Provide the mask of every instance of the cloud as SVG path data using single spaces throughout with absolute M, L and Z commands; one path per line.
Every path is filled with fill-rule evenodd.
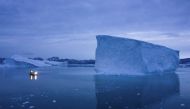
M 117 0 L 119 1 L 111 0 L 95 0 L 79 0 L 75 1 L 63 0 L 34 0 L 26 1 L 22 0 L 18 1 L 12 0 L 0 0 L 1 6 L 0 11 L 1 15 L 0 20 L 0 35 L 11 36 L 37 36 L 48 35 L 73 34 L 79 33 L 79 34 L 88 32 L 92 31 L 94 32 L 111 30 L 120 30 L 129 32 L 132 31 L 173 31 L 186 31 L 190 29 L 190 24 L 188 11 L 190 6 L 190 2 L 187 0 L 172 0 L 174 1 L 166 0 L 147 0 L 149 1 L 141 0 Z
M 178 43 L 178 38 L 185 41 L 190 36 L 188 32 L 190 28 L 190 16 L 189 12 L 190 8 L 190 0 L 117 0 L 77 0 L 73 1 L 69 0 L 8 0 L 0 0 L 0 46 L 1 50 L 4 49 L 4 55 L 10 55 L 14 53 L 35 53 L 39 55 L 59 55 L 63 57 L 71 56 L 75 57 L 84 56 L 88 58 L 95 56 L 90 52 L 94 52 L 96 46 L 95 36 L 98 34 L 105 34 L 133 38 L 169 46 L 174 42 L 171 41 L 177 41 L 175 46 L 170 46 L 178 49 L 188 50 L 188 43 Z M 88 47 L 86 53 L 82 52 L 84 46 Z M 60 50 L 66 51 L 69 53 L 62 53 L 58 54 Z M 12 50 L 12 52 L 8 52 L 7 49 Z M 80 49 L 78 51 L 74 48 Z M 36 45 L 32 45 L 33 42 Z M 49 50 L 52 52 L 47 52 Z

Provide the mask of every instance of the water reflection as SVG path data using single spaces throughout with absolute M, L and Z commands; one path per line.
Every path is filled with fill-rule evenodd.
M 159 75 L 135 76 L 121 75 L 118 76 L 112 75 L 96 75 L 95 78 L 96 95 L 97 103 L 97 109 L 161 109 L 163 104 L 162 103 L 168 98 L 172 96 L 179 96 L 179 82 L 178 75 L 174 73 L 171 74 Z M 154 108 L 153 104 L 157 104 L 159 105 L 155 107 L 157 108 Z
M 36 75 L 30 75 L 30 80 L 37 80 L 38 76 Z
M 179 75 L 173 74 L 164 75 L 134 76 L 122 76 L 124 75 L 116 76 L 96 75 L 94 79 L 94 68 L 81 68 L 77 67 L 73 68 L 54 67 L 46 68 L 38 68 L 39 73 L 36 81 L 34 78 L 30 82 L 30 77 L 29 73 L 30 69 L 0 69 L 0 109 L 12 109 L 14 105 L 14 109 L 28 109 L 35 105 L 34 109 L 100 109 L 164 109 L 190 109 L 190 94 L 189 96 L 190 88 L 189 86 L 190 82 L 190 69 L 185 69 L 176 72 Z

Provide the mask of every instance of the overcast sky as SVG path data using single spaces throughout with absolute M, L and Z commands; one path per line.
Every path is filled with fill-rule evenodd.
M 0 56 L 7 57 L 16 54 L 24 55 L 33 57 L 34 56 L 48 57 L 53 56 L 58 56 L 62 58 L 91 59 L 95 57 L 96 40 L 95 36 L 101 34 L 113 35 L 123 37 L 133 38 L 167 46 L 180 51 L 180 58 L 190 57 L 190 0 L 0 0 Z

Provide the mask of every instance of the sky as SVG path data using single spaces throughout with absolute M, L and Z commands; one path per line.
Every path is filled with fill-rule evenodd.
M 190 57 L 190 0 L 0 0 L 0 57 L 9 57 L 16 54 L 19 55 L 23 55 L 31 57 L 35 57 L 39 56 L 45 58 L 53 56 L 58 56 L 62 58 L 89 59 L 95 59 L 96 39 L 96 35 L 109 35 L 136 39 L 150 42 L 156 44 L 160 44 L 180 51 L 180 58 Z

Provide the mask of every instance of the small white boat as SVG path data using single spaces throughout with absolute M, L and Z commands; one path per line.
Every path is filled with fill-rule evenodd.
M 38 74 L 38 72 L 36 71 L 31 70 L 30 73 L 31 76 L 37 76 Z

